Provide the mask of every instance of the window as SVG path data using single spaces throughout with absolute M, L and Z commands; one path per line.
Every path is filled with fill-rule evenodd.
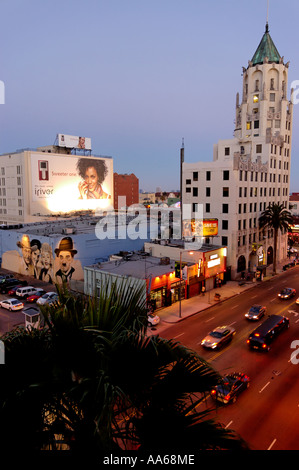
M 275 102 L 275 93 L 270 93 L 270 100 L 271 102 Z
M 230 147 L 225 147 L 225 156 L 231 155 L 230 154 Z
M 229 197 L 229 187 L 223 187 L 223 197 Z
M 229 170 L 224 170 L 223 173 L 223 180 L 229 180 Z
M 257 144 L 256 147 L 256 153 L 262 153 L 262 144 Z
M 197 187 L 193 187 L 193 197 L 197 197 L 198 195 L 198 188 Z
M 251 121 L 247 121 L 246 126 L 246 130 L 251 130 Z
M 274 90 L 274 78 L 271 78 L 270 81 L 270 89 L 273 90 Z
M 228 244 L 228 237 L 224 236 L 222 236 L 222 245 L 227 246 Z
M 206 180 L 209 181 L 211 180 L 211 171 L 206 171 Z
M 186 179 L 186 184 L 191 184 L 191 179 Z
M 210 213 L 210 203 L 206 203 L 206 213 Z
M 239 187 L 239 197 L 242 197 L 242 187 Z
M 186 189 L 186 193 L 191 193 L 191 187 L 187 187 Z
M 259 127 L 259 120 L 255 120 L 254 123 L 254 129 L 258 129 Z
M 229 211 L 229 205 L 227 204 L 222 204 L 222 213 L 228 213 Z
M 210 187 L 206 187 L 206 197 L 210 197 L 211 193 L 211 188 Z
M 259 101 L 259 95 L 257 94 L 256 93 L 253 97 L 253 101 L 254 103 L 258 103 Z
M 222 220 L 222 229 L 224 230 L 228 230 L 228 220 Z
M 193 181 L 198 181 L 198 172 L 193 172 Z
M 198 212 L 198 203 L 193 203 L 192 206 L 192 211 L 194 212 Z

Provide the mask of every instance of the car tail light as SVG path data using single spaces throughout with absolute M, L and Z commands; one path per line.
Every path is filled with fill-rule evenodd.
M 261 335 L 259 333 L 255 333 L 255 335 L 253 336 L 259 337 Z
M 250 342 L 249 338 L 247 341 L 248 345 Z
M 230 397 L 229 393 L 228 395 L 227 395 L 223 398 L 228 401 L 229 401 Z
M 213 389 L 211 392 L 212 395 L 215 395 L 216 394 L 216 390 Z
M 265 343 L 261 346 L 264 348 L 268 347 L 267 346 Z

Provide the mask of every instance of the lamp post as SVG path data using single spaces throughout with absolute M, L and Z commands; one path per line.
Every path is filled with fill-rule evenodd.
M 179 318 L 181 318 L 181 314 L 182 310 L 181 305 L 181 292 L 182 274 L 182 255 L 183 251 L 180 251 L 180 277 L 179 294 Z M 187 252 L 187 253 L 192 255 L 194 253 L 191 251 Z

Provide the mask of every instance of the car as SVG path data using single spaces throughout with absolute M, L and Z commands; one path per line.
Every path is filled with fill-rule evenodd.
M 238 372 L 234 372 L 225 375 L 221 383 L 212 388 L 210 394 L 215 400 L 220 401 L 226 404 L 231 402 L 235 403 L 237 397 L 243 390 L 247 389 L 250 385 L 250 378 L 246 374 Z
M 299 298 L 296 299 L 296 304 L 299 304 Z
M 34 294 L 30 295 L 26 298 L 26 302 L 33 303 L 35 303 L 40 297 L 46 293 L 47 292 L 42 289 L 40 289 Z
M 160 317 L 159 316 L 152 313 L 149 313 L 148 316 L 148 326 L 154 326 L 158 324 L 159 324 L 160 320 Z
M 296 290 L 293 288 L 285 287 L 287 288 L 282 289 L 278 296 L 281 299 L 290 299 L 292 297 L 296 295 Z
M 38 305 L 42 305 L 46 304 L 50 305 L 59 299 L 59 297 L 57 293 L 55 292 L 47 292 L 41 296 L 36 302 Z
M 19 287 L 23 287 L 19 284 L 17 285 L 12 287 L 8 290 L 7 294 L 11 296 L 15 296 L 16 291 Z
M 258 320 L 263 316 L 265 315 L 266 311 L 266 307 L 261 305 L 253 305 L 245 315 L 245 317 L 249 320 Z
M 11 311 L 14 310 L 19 310 L 23 309 L 24 305 L 24 304 L 17 299 L 13 298 L 11 299 L 6 299 L 2 301 L 0 301 L 0 306 L 7 309 Z
M 20 280 L 15 278 L 10 278 L 12 279 L 8 279 L 4 282 L 0 284 L 0 292 L 3 294 L 7 294 L 8 291 L 14 286 L 18 285 L 25 286 L 27 285 L 27 281 Z
M 5 282 L 5 280 L 7 280 L 11 278 L 14 278 L 14 275 L 12 274 L 4 274 L 0 275 L 0 283 Z
M 236 332 L 234 328 L 230 326 L 221 326 L 216 328 L 212 331 L 201 341 L 201 345 L 206 348 L 216 349 L 221 347 L 231 341 Z
M 272 314 L 262 323 L 254 330 L 250 334 L 247 340 L 248 346 L 252 349 L 263 351 L 270 351 L 271 344 L 280 333 L 286 329 L 288 329 L 290 326 L 289 318 L 282 315 L 274 315 Z

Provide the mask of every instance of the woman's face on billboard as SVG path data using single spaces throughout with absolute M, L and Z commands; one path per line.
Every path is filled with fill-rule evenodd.
M 96 171 L 94 167 L 88 167 L 85 173 L 84 182 L 88 185 L 88 189 L 93 192 L 96 188 L 98 183 L 98 176 Z

